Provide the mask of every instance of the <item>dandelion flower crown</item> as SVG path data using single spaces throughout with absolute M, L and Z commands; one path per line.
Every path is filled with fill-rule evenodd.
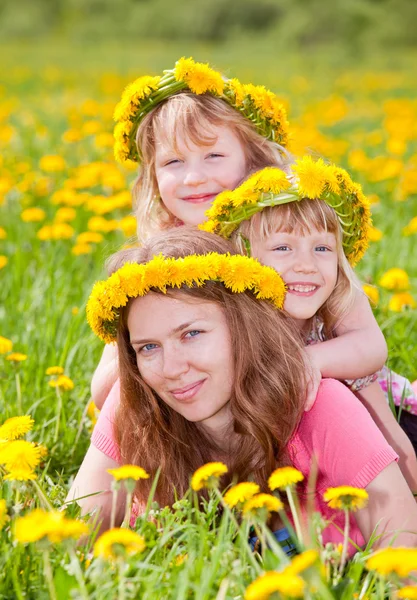
M 162 76 L 143 76 L 133 82 L 126 87 L 114 112 L 115 127 L 114 134 L 115 139 L 114 152 L 116 160 L 121 163 L 130 160 L 140 162 L 136 144 L 136 135 L 138 127 L 143 118 L 156 106 L 171 96 L 180 92 L 189 91 L 197 95 L 210 94 L 223 100 L 252 122 L 261 135 L 285 147 L 288 142 L 288 123 L 285 109 L 277 96 L 263 86 L 256 86 L 252 84 L 242 84 L 236 79 L 226 78 L 206 64 L 196 62 L 191 58 L 183 58 L 176 62 L 174 69 L 165 70 Z
M 203 230 L 229 238 L 242 221 L 248 220 L 255 214 L 266 208 L 306 199 L 319 199 L 325 201 L 337 214 L 343 233 L 342 243 L 345 254 L 352 266 L 357 264 L 367 249 L 371 224 L 371 214 L 369 202 L 363 193 L 360 185 L 352 181 L 349 175 L 344 169 L 325 163 L 322 159 L 314 160 L 309 156 L 304 156 L 296 161 L 292 168 L 292 175 L 288 176 L 278 168 L 268 167 L 252 175 L 241 185 L 233 191 L 224 191 L 217 196 L 207 213 L 208 220 L 198 227 Z
M 255 259 L 239 255 L 221 254 L 213 252 L 203 255 L 190 255 L 183 258 L 166 258 L 161 255 L 156 256 L 146 264 L 126 263 L 106 280 L 97 282 L 94 286 L 86 307 L 87 319 L 94 333 L 106 343 L 115 342 L 120 309 L 131 299 L 142 296 L 153 290 L 158 290 L 166 294 L 167 288 L 195 287 L 200 287 L 210 280 L 220 282 L 234 293 L 242 293 L 249 290 L 259 299 L 270 301 L 277 308 L 282 309 L 285 295 L 285 285 L 279 274 L 273 269 L 262 265 Z

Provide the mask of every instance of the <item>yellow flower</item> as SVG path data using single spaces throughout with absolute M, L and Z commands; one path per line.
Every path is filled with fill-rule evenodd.
M 220 477 L 228 472 L 228 469 L 226 465 L 220 462 L 210 462 L 197 469 L 194 473 L 191 480 L 191 486 L 194 491 L 198 491 L 205 487 L 215 487 L 218 485 L 218 481 Z
M 374 227 L 370 227 L 368 231 L 368 237 L 370 242 L 376 242 L 381 240 L 383 236 L 383 232 L 380 230 Z
M 0 336 L 0 354 L 5 354 L 9 352 L 11 352 L 13 346 L 13 342 L 10 340 L 4 337 Z
M 63 207 L 58 209 L 56 213 L 54 218 L 55 222 L 65 222 L 74 220 L 76 218 L 77 214 L 75 209 L 70 207 Z
M 117 559 L 120 556 L 138 554 L 144 551 L 146 547 L 144 538 L 135 532 L 128 529 L 114 528 L 107 531 L 100 536 L 94 545 L 94 555 L 101 558 L 109 560 Z
M 219 95 L 222 95 L 224 88 L 224 81 L 220 73 L 217 72 L 210 68 L 208 64 L 197 63 L 191 58 L 187 58 L 183 57 L 177 61 L 174 71 L 175 77 L 177 81 L 184 81 L 190 89 L 190 90 L 196 94 L 202 94 L 209 92 Z
M 126 121 L 134 117 L 134 115 L 140 102 L 150 95 L 154 91 L 157 89 L 161 78 L 158 76 L 144 76 L 137 79 L 126 87 L 123 93 L 120 101 L 117 105 L 114 112 L 114 121 Z
M 224 496 L 224 502 L 231 508 L 238 507 L 254 496 L 254 495 L 259 493 L 260 489 L 258 484 L 251 482 L 242 482 L 232 487 L 228 490 Z
M 0 240 L 3 240 L 7 238 L 7 234 L 6 230 L 2 227 L 0 227 Z
M 66 166 L 65 160 L 61 156 L 57 155 L 47 155 L 42 157 L 39 164 L 41 169 L 46 172 L 59 172 L 65 170 Z
M 16 363 L 24 361 L 27 359 L 27 355 L 20 353 L 12 353 L 6 356 L 6 360 L 13 362 L 17 362 Z
M 107 470 L 117 481 L 127 479 L 132 479 L 136 481 L 140 479 L 145 479 L 149 478 L 149 474 L 142 468 L 138 466 L 134 465 L 130 465 L 126 464 L 118 468 L 112 469 Z
M 21 219 L 25 222 L 39 222 L 45 219 L 46 218 L 46 214 L 44 210 L 40 208 L 36 207 L 32 207 L 32 208 L 25 209 L 21 214 Z
M 328 488 L 323 495 L 324 499 L 332 509 L 347 509 L 355 511 L 366 506 L 368 499 L 368 494 L 365 489 L 348 486 L 338 486 L 340 487 Z
M 252 582 L 246 590 L 244 600 L 268 600 L 275 593 L 280 593 L 285 598 L 299 598 L 303 596 L 305 585 L 303 580 L 299 576 L 283 572 L 279 573 L 274 571 L 268 571 Z
M 375 571 L 382 575 L 387 575 L 394 573 L 401 577 L 407 577 L 411 572 L 416 570 L 417 566 L 417 549 L 412 548 L 398 547 L 395 548 L 389 547 L 376 552 L 366 562 L 366 568 L 371 571 Z
M 327 166 L 322 159 L 313 160 L 311 156 L 305 156 L 302 158 L 297 160 L 292 170 L 297 177 L 298 188 L 301 195 L 307 198 L 314 199 L 319 198 L 323 193 L 327 180 Z
M 277 512 L 283 510 L 284 506 L 282 502 L 277 498 L 269 494 L 261 493 L 255 495 L 247 501 L 245 503 L 243 509 L 243 514 L 247 516 L 247 515 L 252 514 L 259 514 L 259 510 L 262 516 L 266 511 L 269 515 L 269 512 Z
M 74 384 L 72 380 L 68 377 L 64 375 L 59 375 L 57 379 L 54 379 L 48 382 L 51 387 L 59 388 L 63 390 L 68 391 L 74 389 Z
M 36 473 L 32 470 L 28 468 L 16 468 L 7 473 L 4 478 L 5 480 L 20 481 L 27 481 L 36 479 L 37 477 Z
M 272 492 L 277 489 L 284 489 L 288 487 L 293 486 L 299 482 L 303 481 L 304 475 L 298 470 L 290 466 L 279 468 L 272 473 L 268 480 L 268 485 Z
M 377 306 L 379 301 L 379 292 L 376 286 L 371 285 L 367 284 L 365 284 L 361 287 L 373 305 Z
M 315 550 L 307 550 L 293 558 L 289 566 L 285 568 L 284 573 L 290 573 L 296 575 L 306 570 L 312 566 L 318 561 L 319 557 L 319 553 Z
M 403 228 L 403 235 L 405 236 L 409 236 L 413 234 L 417 233 L 417 217 L 413 217 L 406 227 Z
M 392 296 L 389 302 L 388 307 L 390 311 L 397 312 L 401 312 L 404 308 L 408 308 L 415 309 L 417 306 L 417 304 L 413 296 L 408 292 L 404 292 L 402 293 L 397 293 Z
M 417 598 L 417 585 L 412 585 L 414 586 L 406 586 L 402 588 L 401 588 L 397 591 L 396 596 L 398 598 L 410 600 L 416 600 Z
M 18 416 L 12 417 L 6 420 L 0 427 L 0 440 L 5 440 L 12 441 L 17 439 L 23 436 L 33 428 L 34 420 L 28 414 L 23 416 Z
M 391 268 L 383 274 L 379 281 L 379 285 L 384 288 L 388 290 L 397 291 L 407 291 L 410 287 L 409 278 L 407 272 L 400 268 Z
M 39 449 L 33 443 L 23 440 L 14 440 L 0 446 L 0 464 L 4 465 L 7 471 L 29 470 L 33 471 L 34 469 L 39 463 L 41 459 L 41 454 Z
M 48 367 L 46 371 L 46 375 L 60 375 L 64 373 L 64 371 L 63 367 L 59 366 L 50 366 L 52 367 Z
M 8 263 L 8 258 L 4 255 L 0 255 L 0 269 L 4 268 Z
M 14 526 L 14 536 L 17 541 L 21 543 L 29 543 L 38 541 L 46 538 L 52 543 L 59 543 L 66 539 L 71 538 L 78 539 L 82 536 L 88 534 L 89 530 L 88 526 L 83 522 L 78 520 L 66 518 L 64 512 L 55 510 L 47 511 L 40 509 L 35 509 L 23 517 L 16 519 Z
M 0 499 L 0 530 L 1 530 L 9 519 L 7 512 L 7 505 L 5 500 L 4 499 Z
M 73 316 L 77 316 L 79 313 L 79 308 L 75 306 L 73 308 L 72 306 L 71 312 Z
M 72 247 L 71 252 L 76 256 L 84 255 L 89 254 L 92 252 L 92 247 L 88 244 L 77 244 Z
M 102 234 L 101 234 L 97 232 L 87 231 L 82 233 L 81 233 L 77 236 L 76 241 L 79 245 L 80 244 L 99 243 L 103 241 L 104 238 Z

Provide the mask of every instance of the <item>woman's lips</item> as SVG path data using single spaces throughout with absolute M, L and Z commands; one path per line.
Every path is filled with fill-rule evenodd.
M 181 199 L 184 201 L 196 204 L 204 203 L 210 201 L 211 201 L 215 198 L 217 194 L 200 194 L 198 195 L 192 195 L 184 197 Z
M 180 389 L 171 390 L 171 395 L 178 401 L 183 402 L 191 400 L 198 393 L 205 381 L 204 379 Z

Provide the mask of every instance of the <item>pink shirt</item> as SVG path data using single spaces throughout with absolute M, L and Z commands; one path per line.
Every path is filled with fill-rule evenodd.
M 314 406 L 309 412 L 305 412 L 297 429 L 289 442 L 288 450 L 293 465 L 305 475 L 305 485 L 300 488 L 301 499 L 307 497 L 306 487 L 314 456 L 318 466 L 315 500 L 316 507 L 326 520 L 330 520 L 343 531 L 344 525 L 344 513 L 330 509 L 323 499 L 323 493 L 329 487 L 344 485 L 365 488 L 387 466 L 399 458 L 387 442 L 367 411 L 357 398 L 341 382 L 331 379 L 326 379 L 321 382 Z M 118 380 L 113 387 L 105 403 L 93 432 L 91 440 L 93 445 L 116 462 L 120 462 L 120 456 L 113 432 L 114 414 L 119 402 L 120 392 L 120 384 Z M 323 532 L 323 542 L 342 542 L 343 536 L 334 525 L 330 524 Z M 363 546 L 365 541 L 353 517 L 351 523 L 350 538 L 359 546 Z M 350 554 L 355 551 L 351 545 Z

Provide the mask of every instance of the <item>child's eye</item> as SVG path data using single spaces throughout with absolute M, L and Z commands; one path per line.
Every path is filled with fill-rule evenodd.
M 315 249 L 315 250 L 320 252 L 324 252 L 328 251 L 331 252 L 331 248 L 330 248 L 326 246 L 317 246 Z
M 225 156 L 219 153 L 213 152 L 214 153 L 210 153 L 207 158 L 213 158 L 221 157 Z
M 284 252 L 290 250 L 290 247 L 287 245 L 281 244 L 283 245 L 276 246 L 278 247 L 273 248 L 273 251 L 282 251 Z
M 167 166 L 179 163 L 181 161 L 178 159 L 172 159 L 170 160 L 165 162 L 164 165 L 165 166 Z

